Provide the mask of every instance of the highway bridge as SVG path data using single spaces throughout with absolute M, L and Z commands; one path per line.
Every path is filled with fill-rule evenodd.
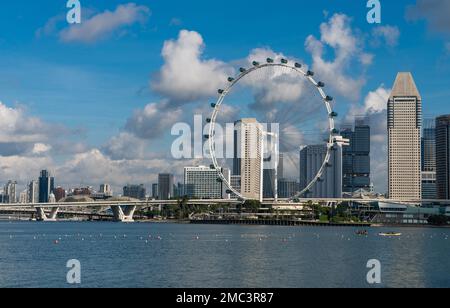
M 34 212 L 38 221 L 55 221 L 58 214 L 71 214 L 75 216 L 94 216 L 111 217 L 114 221 L 121 222 L 134 222 L 133 217 L 137 209 L 143 209 L 171 205 L 176 205 L 180 204 L 180 200 L 149 200 L 145 201 L 106 201 L 84 202 L 44 203 L 18 204 L 6 204 L 0 205 L 0 213 L 30 213 Z M 276 208 L 288 207 L 303 206 L 309 203 L 331 205 L 337 205 L 343 203 L 362 203 L 364 204 L 382 202 L 396 204 L 405 204 L 413 206 L 419 206 L 422 204 L 438 204 L 450 206 L 450 200 L 397 200 L 389 199 L 339 198 L 305 198 L 294 201 L 287 199 L 279 199 L 276 201 L 273 199 L 267 199 L 262 202 L 262 207 L 278 207 Z M 240 200 L 234 199 L 226 199 L 208 200 L 186 200 L 185 205 L 211 205 L 236 206 L 244 203 Z

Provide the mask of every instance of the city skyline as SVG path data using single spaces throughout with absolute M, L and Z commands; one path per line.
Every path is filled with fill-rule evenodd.
M 0 251 L 0 288 L 81 288 L 154 289 L 166 303 L 205 306 L 228 304 L 276 305 L 299 298 L 295 290 L 317 288 L 450 288 L 450 114 L 450 0 L 287 0 L 283 1 L 139 0 L 43 0 L 39 1 L 3 1 L 0 12 Z
M 231 24 L 225 21 L 233 14 L 231 7 L 217 9 L 217 5 L 209 3 L 177 3 L 175 11 L 167 10 L 168 3 L 160 4 L 138 1 L 134 4 L 117 0 L 85 8 L 84 24 L 78 31 L 70 31 L 63 18 L 66 11 L 64 3 L 57 5 L 48 1 L 27 4 L 7 3 L 0 22 L 10 31 L 1 35 L 0 42 L 3 52 L 0 61 L 5 68 L 0 87 L 0 182 L 17 181 L 20 187 L 25 187 L 43 168 L 58 176 L 58 185 L 65 187 L 96 185 L 109 181 L 116 191 L 128 183 L 156 183 L 158 173 L 167 172 L 181 177 L 184 166 L 206 164 L 202 161 L 172 160 L 169 155 L 171 125 L 179 121 L 192 122 L 194 113 L 209 114 L 205 109 L 219 86 L 225 83 L 228 71 L 243 65 L 248 67 L 252 60 L 263 60 L 268 56 L 286 55 L 288 59 L 300 59 L 324 79 L 334 97 L 342 121 L 357 115 L 367 115 L 374 120 L 372 141 L 374 145 L 372 172 L 376 191 L 385 193 L 387 168 L 381 158 L 386 157 L 384 119 L 389 88 L 397 71 L 412 71 L 424 100 L 424 114 L 440 115 L 448 113 L 440 102 L 449 96 L 448 90 L 441 86 L 449 82 L 448 71 L 449 54 L 446 36 L 450 30 L 440 12 L 445 12 L 448 5 L 446 1 L 437 1 L 434 14 L 429 14 L 413 1 L 383 2 L 383 20 L 381 25 L 369 25 L 366 20 L 365 3 L 342 4 L 317 1 L 307 8 L 309 14 L 301 19 L 276 17 L 304 10 L 302 3 L 292 3 L 292 12 L 276 6 L 270 13 L 274 21 L 270 26 L 258 18 L 251 26 L 242 27 L 241 21 Z M 113 11 L 112 18 L 119 18 L 122 11 L 130 12 L 132 19 L 128 24 L 118 24 L 112 28 L 105 27 L 95 36 L 88 36 L 93 17 L 103 16 L 106 11 Z M 171 85 L 167 81 L 176 65 L 184 66 L 202 77 L 194 78 L 191 74 L 179 75 Z M 252 10 L 252 4 L 234 3 L 243 10 Z M 338 45 L 332 40 L 335 34 L 342 34 L 342 40 Z M 195 8 L 209 11 L 208 16 L 197 13 Z M 181 61 L 184 55 L 190 56 L 186 62 Z M 106 51 L 110 56 L 107 61 L 103 56 Z M 281 41 L 279 32 L 285 33 Z

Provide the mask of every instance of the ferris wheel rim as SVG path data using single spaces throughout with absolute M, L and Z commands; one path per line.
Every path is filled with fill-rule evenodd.
M 287 60 L 281 59 L 282 63 L 269 62 L 270 59 L 267 59 L 267 63 L 261 64 L 257 62 L 253 62 L 253 67 L 246 69 L 241 68 L 240 73 L 234 78 L 229 78 L 229 84 L 223 90 L 219 90 L 219 96 L 215 104 L 213 104 L 213 112 L 209 123 L 210 125 L 208 138 L 209 140 L 209 149 L 212 162 L 214 168 L 223 184 L 227 187 L 229 191 L 238 197 L 239 200 L 245 201 L 250 199 L 245 197 L 233 187 L 230 183 L 223 174 L 222 168 L 218 163 L 215 151 L 215 146 L 214 135 L 217 116 L 219 115 L 220 108 L 232 88 L 245 77 L 256 71 L 269 67 L 281 67 L 290 69 L 306 78 L 318 91 L 327 110 L 328 114 L 329 140 L 328 138 L 326 155 L 321 167 L 314 178 L 311 181 L 305 188 L 289 199 L 290 200 L 297 199 L 309 192 L 314 185 L 320 180 L 329 164 L 333 147 L 335 143 L 334 138 L 336 137 L 335 124 L 334 118 L 335 114 L 330 104 L 331 98 L 327 96 L 324 90 L 324 84 L 316 81 L 313 77 L 314 73 L 310 71 L 305 72 L 300 64 L 296 63 L 292 67 Z

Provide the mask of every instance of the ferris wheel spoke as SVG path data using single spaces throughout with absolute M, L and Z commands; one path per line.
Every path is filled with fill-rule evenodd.
M 253 67 L 246 69 L 240 69 L 240 75 L 229 79 L 230 85 L 219 92 L 220 96 L 216 104 L 212 104 L 215 114 L 211 117 L 212 125 L 226 124 L 226 116 L 220 122 L 223 111 L 222 104 L 232 103 L 239 112 L 239 117 L 243 118 L 245 114 L 252 114 L 246 117 L 254 118 L 256 114 L 267 123 L 278 123 L 280 131 L 277 135 L 280 150 L 285 153 L 284 158 L 285 164 L 290 165 L 289 172 L 298 179 L 300 172 L 299 151 L 301 146 L 308 145 L 322 144 L 326 145 L 336 133 L 334 129 L 334 102 L 324 94 L 323 84 L 315 81 L 313 72 L 303 70 L 301 65 L 284 60 L 277 64 L 271 59 L 267 59 L 267 63 L 259 62 L 253 62 Z M 214 168 L 218 171 L 220 178 L 238 198 L 245 200 L 240 192 L 236 191 L 222 173 L 220 167 L 234 163 L 232 159 L 223 158 L 217 159 L 214 134 L 211 129 L 209 137 L 210 150 Z M 326 147 L 328 152 L 318 174 L 322 171 L 328 163 L 330 147 Z M 318 175 L 306 187 L 310 187 L 318 180 Z M 229 133 L 224 131 L 223 136 L 234 138 Z M 306 191 L 298 192 L 295 197 L 305 193 Z M 219 133 L 216 140 L 220 142 L 219 137 Z M 254 98 L 249 101 L 248 96 Z

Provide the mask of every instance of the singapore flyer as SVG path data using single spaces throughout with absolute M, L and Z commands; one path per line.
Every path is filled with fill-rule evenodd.
M 264 62 L 252 61 L 250 67 L 241 67 L 237 76 L 228 78 L 228 84 L 218 91 L 219 96 L 216 102 L 211 104 L 213 111 L 211 117 L 207 119 L 209 125 L 209 147 L 212 163 L 211 168 L 217 170 L 220 179 L 228 189 L 228 193 L 240 200 L 259 199 L 263 198 L 292 200 L 306 197 L 315 184 L 322 181 L 327 169 L 332 166 L 330 159 L 335 148 L 342 140 L 335 126 L 336 113 L 333 108 L 333 98 L 325 93 L 325 84 L 315 79 L 313 71 L 309 70 L 300 63 L 277 57 L 264 59 Z M 302 178 L 301 171 L 302 167 L 298 158 L 301 148 L 312 144 L 321 146 L 324 150 L 323 157 L 312 174 Z M 230 136 L 229 130 L 224 133 L 222 129 L 217 129 L 235 120 L 234 141 L 234 156 L 231 163 L 230 157 L 217 153 L 219 148 L 223 152 L 222 135 Z M 237 126 L 246 127 L 246 121 L 256 124 L 256 130 L 247 129 L 245 137 L 239 137 L 236 132 Z M 288 193 L 278 186 L 285 184 L 287 178 L 292 178 L 290 182 L 298 185 L 291 185 Z M 242 120 L 229 119 L 233 110 Z M 248 154 L 254 150 L 257 146 L 256 155 Z M 227 141 L 227 151 L 231 143 Z M 255 172 L 255 168 L 263 170 Z M 259 188 L 261 193 L 255 193 Z M 225 174 L 224 170 L 231 170 Z M 252 140 L 255 135 L 257 140 Z

